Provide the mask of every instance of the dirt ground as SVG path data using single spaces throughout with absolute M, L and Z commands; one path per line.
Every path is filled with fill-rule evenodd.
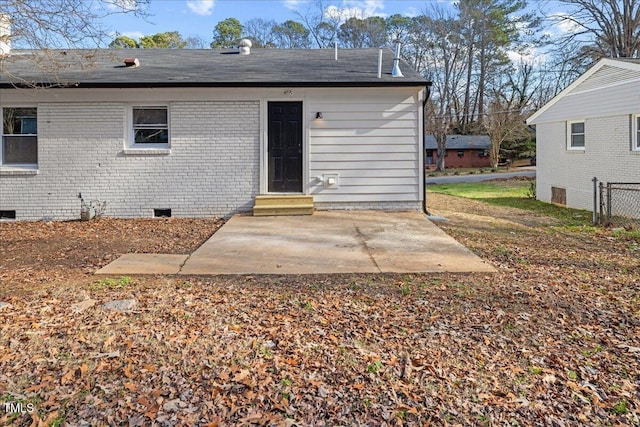
M 175 277 L 163 276 L 97 278 L 91 272 L 126 252 L 190 253 L 222 224 L 215 220 L 112 220 L 54 223 L 0 223 L 0 303 L 11 304 L 0 309 L 0 424 L 13 426 L 188 425 L 310 425 L 519 425 L 523 426 L 640 425 L 640 240 L 610 231 L 562 226 L 560 220 L 444 195 L 429 194 L 430 211 L 450 219 L 438 225 L 499 269 L 498 273 L 467 275 L 441 274 Z M 136 301 L 132 309 L 121 313 L 101 307 L 104 303 L 124 299 Z

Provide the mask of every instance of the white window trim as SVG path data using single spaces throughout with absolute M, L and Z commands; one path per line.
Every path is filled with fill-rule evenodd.
M 640 152 L 640 138 L 639 134 L 640 130 L 639 124 L 640 118 L 640 113 L 632 114 L 632 145 L 631 147 L 632 151 Z
M 169 154 L 171 146 L 171 111 L 169 103 L 153 103 L 149 104 L 143 103 L 136 103 L 128 106 L 127 113 L 127 129 L 126 127 L 127 137 L 125 143 L 125 147 L 124 154 L 143 154 L 147 152 L 150 154 Z M 135 143 L 133 121 L 133 110 L 136 108 L 166 108 L 167 112 L 167 124 L 168 142 L 155 144 L 151 143 Z
M 3 153 L 2 140 L 5 136 L 4 131 L 4 108 L 36 108 L 36 112 L 38 109 L 38 104 L 12 104 L 10 105 L 6 105 L 0 106 L 0 169 L 3 173 L 0 175 L 19 175 L 23 174 L 28 175 L 37 174 L 39 163 L 4 164 Z M 38 131 L 35 135 L 37 139 L 39 147 L 39 125 L 38 127 Z M 36 118 L 38 122 L 38 112 Z M 39 148 L 38 150 L 39 155 Z
M 574 151 L 585 151 L 586 147 L 586 120 L 573 120 L 567 121 L 566 136 L 566 144 L 567 150 Z M 571 130 L 572 126 L 571 125 L 576 123 L 582 123 L 585 125 L 583 134 L 585 138 L 585 145 L 582 147 L 574 147 L 571 145 L 572 141 L 572 134 Z

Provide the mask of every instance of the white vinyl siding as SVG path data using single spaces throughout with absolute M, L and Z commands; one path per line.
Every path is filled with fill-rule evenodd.
M 383 89 L 354 89 L 321 93 L 314 97 L 309 108 L 314 118 L 317 111 L 323 113 L 323 119 L 309 121 L 309 158 L 310 194 L 314 195 L 314 200 L 320 203 L 334 202 L 338 203 L 359 202 L 419 202 L 420 180 L 419 168 L 420 164 L 418 127 L 420 106 L 415 88 L 391 91 Z M 335 189 L 326 188 L 314 178 L 324 174 L 338 174 L 339 187 Z

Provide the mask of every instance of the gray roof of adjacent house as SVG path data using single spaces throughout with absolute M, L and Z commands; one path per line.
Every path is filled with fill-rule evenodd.
M 240 55 L 237 50 L 187 49 L 119 49 L 115 50 L 13 50 L 10 56 L 0 59 L 0 87 L 10 87 L 24 85 L 95 87 L 284 87 L 288 86 L 309 87 L 424 86 L 431 85 L 405 62 L 401 62 L 403 77 L 391 77 L 394 53 L 383 49 L 382 76 L 378 78 L 378 49 L 339 49 L 337 62 L 332 49 L 252 49 L 250 55 Z M 138 58 L 140 66 L 136 67 L 125 67 L 124 58 Z
M 479 149 L 491 149 L 491 142 L 488 135 L 447 135 L 446 148 L 450 150 Z M 425 143 L 425 149 L 437 149 L 437 144 L 434 136 L 431 135 L 427 135 Z

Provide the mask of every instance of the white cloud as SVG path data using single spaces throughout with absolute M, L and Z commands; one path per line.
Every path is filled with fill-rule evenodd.
M 537 65 L 544 64 L 547 59 L 547 55 L 539 50 L 534 48 L 531 48 L 524 52 L 508 51 L 507 54 L 509 58 L 516 67 L 518 67 L 522 64 L 533 65 Z
M 284 7 L 290 10 L 297 10 L 299 6 L 300 5 L 309 1 L 307 0 L 284 0 L 283 3 Z
M 186 2 L 188 7 L 194 14 L 205 16 L 211 15 L 215 4 L 215 0 L 190 0 Z
M 558 12 L 558 13 L 549 14 L 548 18 L 554 23 L 554 27 L 561 33 L 567 34 L 572 34 L 577 32 L 580 30 L 580 26 L 571 19 L 571 15 L 564 13 Z
M 420 13 L 418 9 L 416 7 L 410 6 L 403 12 L 402 13 L 403 16 L 414 17 L 416 17 L 420 15 Z
M 342 0 L 342 8 L 332 4 L 325 9 L 325 16 L 332 19 L 338 19 L 342 21 L 352 18 L 364 19 L 373 16 L 385 16 L 387 15 L 381 12 L 384 8 L 384 0 Z

